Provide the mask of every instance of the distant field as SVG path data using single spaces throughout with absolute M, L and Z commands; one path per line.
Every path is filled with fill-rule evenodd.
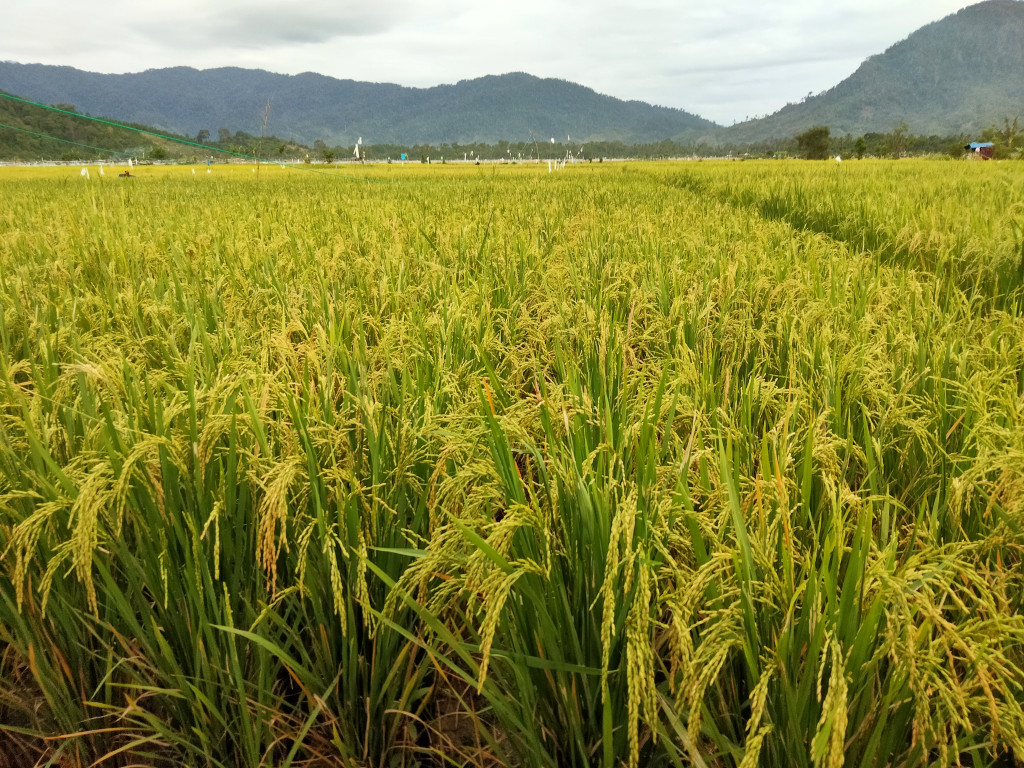
M 131 180 L 74 167 L 0 170 L 0 765 L 375 766 L 1024 766 L 1024 164 L 921 161 L 805 162 L 589 163 L 549 174 L 545 166 L 261 166 L 140 167 Z

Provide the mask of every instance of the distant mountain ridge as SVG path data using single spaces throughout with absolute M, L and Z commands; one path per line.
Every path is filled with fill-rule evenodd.
M 236 68 L 201 70 L 183 67 L 114 75 L 86 72 L 69 67 L 0 62 L 0 89 L 46 103 L 72 103 L 81 111 L 146 124 L 194 137 L 203 128 L 215 136 L 220 128 L 260 133 L 263 113 L 270 100 L 269 131 L 310 144 L 319 138 L 330 144 L 352 144 L 360 135 L 369 143 L 427 144 L 543 140 L 568 135 L 579 141 L 610 140 L 638 143 L 673 138 L 686 141 L 711 136 L 720 126 L 681 110 L 616 99 L 569 82 L 514 73 L 425 88 L 342 80 L 308 72 L 293 76 Z
M 180 67 L 125 74 L 98 74 L 65 67 L 0 61 L 0 89 L 45 103 L 71 103 L 81 111 L 191 136 L 205 129 L 215 138 L 219 129 L 260 134 L 266 103 L 270 101 L 268 132 L 307 144 L 322 140 L 331 145 L 350 145 L 362 136 L 367 144 L 418 144 L 523 142 L 571 136 L 573 141 L 620 141 L 628 145 L 657 142 L 742 144 L 788 138 L 814 125 L 828 125 L 834 135 L 884 133 L 905 122 L 911 133 L 946 135 L 976 132 L 1005 118 L 1024 114 L 1024 0 L 986 0 L 925 26 L 880 54 L 869 58 L 849 77 L 827 91 L 765 117 L 726 128 L 686 111 L 617 99 L 566 81 L 513 73 L 424 88 L 338 79 L 314 73 L 287 75 L 232 67 L 206 70 Z
M 828 125 L 833 135 L 888 132 L 904 121 L 912 134 L 945 135 L 976 132 L 1008 116 L 1024 115 L 1024 3 L 1020 0 L 986 0 L 921 28 L 880 55 L 869 57 L 854 74 L 827 91 L 798 104 L 789 105 L 767 117 L 732 126 L 721 133 L 722 138 L 731 142 L 748 142 L 791 136 L 814 125 Z

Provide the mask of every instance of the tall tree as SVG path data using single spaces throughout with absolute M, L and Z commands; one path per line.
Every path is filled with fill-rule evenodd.
M 830 128 L 826 126 L 815 126 L 796 136 L 798 146 L 806 159 L 825 159 L 829 156 L 830 136 Z

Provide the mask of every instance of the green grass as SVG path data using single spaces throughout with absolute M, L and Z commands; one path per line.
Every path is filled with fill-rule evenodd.
M 147 170 L 132 181 L 6 170 L 0 192 L 0 764 L 114 765 L 847 766 L 1015 765 L 1024 759 L 1024 286 L 1024 177 L 1015 165 L 906 162 L 580 165 L 554 175 L 530 166 L 491 169 L 384 166 L 323 173 L 241 168 Z

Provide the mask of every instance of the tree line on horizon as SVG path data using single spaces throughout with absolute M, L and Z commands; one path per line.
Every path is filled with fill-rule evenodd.
M 975 137 L 964 133 L 954 136 L 927 136 L 911 134 L 906 123 L 902 122 L 887 133 L 866 133 L 854 139 L 850 134 L 842 137 L 833 137 L 828 126 L 814 126 L 793 137 L 799 155 L 807 159 L 826 159 L 834 155 L 861 158 L 867 156 L 896 158 L 934 154 L 947 154 L 955 157 L 964 153 L 966 144 L 976 140 L 993 143 L 995 159 L 1024 158 L 1024 127 L 1020 123 L 1020 115 L 1013 118 L 1004 117 L 1002 126 L 994 124 L 985 129 Z
M 994 142 L 997 159 L 1019 157 L 1024 146 L 1024 126 L 1018 116 L 1004 119 L 1002 125 L 994 124 L 977 134 L 925 135 L 911 133 L 905 121 L 887 132 L 868 132 L 861 135 L 833 135 L 829 126 L 814 126 L 793 137 L 756 142 L 713 144 L 701 142 L 683 142 L 667 139 L 656 142 L 630 144 L 622 141 L 594 141 L 579 143 L 539 141 L 414 144 L 370 144 L 360 147 L 360 159 L 374 162 L 399 161 L 404 153 L 407 162 L 439 163 L 472 161 L 491 162 L 497 161 L 518 162 L 570 159 L 586 162 L 608 159 L 664 159 L 686 157 L 726 157 L 823 159 L 836 156 L 847 158 L 894 158 L 931 155 L 962 156 L 966 144 L 974 140 Z M 231 133 L 221 128 L 213 147 L 272 160 L 285 157 L 323 163 L 355 161 L 353 145 L 329 145 L 320 139 L 310 147 L 274 137 L 259 138 L 243 132 Z M 197 136 L 197 140 L 210 138 L 205 130 Z
M 520 162 L 570 159 L 585 162 L 609 159 L 661 159 L 687 157 L 789 158 L 821 159 L 838 155 L 847 158 L 941 155 L 956 157 L 964 155 L 964 145 L 973 140 L 993 141 L 997 159 L 1020 157 L 1024 142 L 1024 130 L 1019 116 L 994 124 L 977 135 L 920 135 L 911 133 L 905 121 L 886 133 L 870 132 L 859 135 L 833 135 L 829 126 L 817 125 L 789 138 L 750 142 L 716 143 L 671 140 L 631 144 L 623 141 L 555 142 L 538 140 L 459 143 L 369 144 L 360 147 L 360 159 L 374 162 L 399 161 L 404 153 L 407 162 Z M 115 160 L 126 155 L 168 162 L 200 162 L 242 158 L 315 163 L 349 162 L 355 160 L 352 145 L 329 145 L 321 139 L 309 145 L 276 136 L 262 136 L 220 128 L 215 136 L 208 130 L 200 130 L 194 137 L 169 134 L 167 139 L 157 139 L 134 130 L 116 128 L 21 103 L 4 101 L 0 103 L 0 161 L 76 161 Z M 152 130 L 144 126 L 130 126 L 135 129 Z M 73 112 L 71 104 L 59 106 Z

